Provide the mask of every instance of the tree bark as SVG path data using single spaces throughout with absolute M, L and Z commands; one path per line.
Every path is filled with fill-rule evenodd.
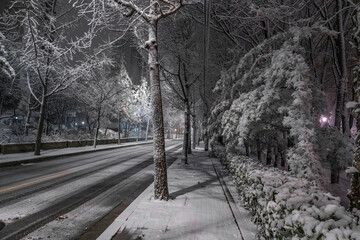
M 120 146 L 121 142 L 121 116 L 119 112 L 118 114 L 118 143 Z
M 2 116 L 3 111 L 3 107 L 6 95 L 6 93 L 7 89 L 5 88 L 2 92 L 1 96 L 0 105 L 0 116 Z
M 43 90 L 42 101 L 40 109 L 40 117 L 38 122 L 38 126 L 36 138 L 34 155 L 40 155 L 41 143 L 42 136 L 44 124 L 46 107 L 47 102 L 46 91 L 46 86 Z
M 209 151 L 209 144 L 208 133 L 206 128 L 205 126 L 207 125 L 204 125 L 204 132 L 203 136 L 204 140 L 203 138 L 204 142 L 204 151 Z
M 193 123 L 193 137 L 192 148 L 195 149 L 196 149 L 197 137 L 197 128 L 196 117 L 195 112 L 195 108 L 194 106 L 194 110 Z
M 32 112 L 31 107 L 31 96 L 32 96 L 29 92 L 29 95 L 27 105 L 27 113 L 25 123 L 25 128 L 24 130 L 25 136 L 28 136 L 29 126 L 30 126 L 31 112 Z
M 203 42 L 204 40 L 203 59 L 204 62 L 203 67 L 203 99 L 204 105 L 203 126 L 203 135 L 204 147 L 204 151 L 208 151 L 209 149 L 209 138 L 208 134 L 206 121 L 207 117 L 207 112 L 209 108 L 207 107 L 206 94 L 206 84 L 207 76 L 208 58 L 210 38 L 210 26 L 211 14 L 212 0 L 204 0 L 204 20 L 205 18 L 204 25 L 204 37 Z
M 283 140 L 281 145 L 280 146 L 281 165 L 281 167 L 285 167 L 287 158 L 286 157 L 288 142 L 288 135 L 287 131 L 283 131 Z
M 192 150 L 191 143 L 192 145 L 191 138 L 191 117 L 190 112 L 188 117 L 189 118 L 188 131 L 188 141 L 187 150 L 188 154 L 192 154 Z M 190 107 L 189 110 L 190 111 Z
M 184 105 L 185 105 L 184 117 L 185 125 L 183 143 L 183 160 L 184 164 L 188 164 L 188 156 L 189 140 L 190 118 L 190 112 L 188 99 L 185 99 Z
M 192 154 L 191 145 L 191 112 L 189 98 L 190 91 L 189 86 L 187 80 L 186 80 L 185 81 L 185 93 L 186 97 L 185 102 L 185 131 L 186 135 L 184 135 L 184 138 L 187 138 L 186 146 L 187 152 L 188 154 Z M 185 80 L 186 78 L 185 76 Z
M 154 182 L 154 198 L 161 200 L 168 200 L 169 196 L 167 180 L 167 172 L 165 152 L 164 126 L 163 117 L 162 99 L 160 81 L 159 70 L 157 38 L 157 32 L 158 22 L 152 19 L 149 25 L 149 39 L 147 43 L 147 47 L 149 52 L 148 57 L 148 62 L 150 78 L 152 108 L 153 112 L 152 116 L 153 120 L 154 158 L 155 167 Z M 151 0 L 150 14 L 155 14 L 156 10 L 156 0 Z
M 356 208 L 360 210 L 360 114 L 356 112 L 356 126 L 357 130 L 355 140 L 355 151 L 353 161 L 353 166 L 357 171 L 352 175 L 350 191 L 349 192 L 348 197 L 350 200 L 350 209 Z M 355 27 L 354 40 L 357 52 L 357 60 L 359 63 L 360 57 L 360 8 L 359 6 L 360 0 L 355 0 L 354 3 L 358 5 L 355 9 L 353 18 Z M 356 87 L 355 89 L 359 89 L 360 83 L 359 79 L 360 75 L 360 70 L 356 68 L 355 74 L 355 78 L 358 79 L 356 83 Z M 357 103 L 360 104 L 360 94 L 359 90 L 357 90 L 355 93 Z
M 96 148 L 97 144 L 98 133 L 100 128 L 100 122 L 101 110 L 101 106 L 98 106 L 97 116 L 96 125 L 94 136 L 93 147 Z
M 136 142 L 140 141 L 139 140 L 140 130 L 140 123 L 138 123 L 137 126 L 137 135 Z
M 350 200 L 350 207 L 351 209 L 355 208 L 360 209 L 360 114 L 358 113 L 357 112 L 356 118 L 356 122 L 357 132 L 355 140 L 355 150 L 353 162 L 353 166 L 357 171 L 357 172 L 353 174 L 351 181 L 351 186 L 350 191 L 348 195 L 348 197 Z M 360 103 L 359 93 L 358 95 L 358 103 Z M 359 13 L 360 15 L 360 11 L 359 9 Z
M 277 144 L 274 149 L 275 158 L 274 161 L 274 165 L 272 166 L 277 167 L 278 167 L 279 157 L 279 155 L 278 144 Z
M 261 143 L 259 137 L 257 140 L 256 138 L 257 152 L 257 158 L 259 162 L 263 161 L 261 159 Z
M 247 140 L 244 140 L 244 143 L 246 155 L 248 158 L 250 155 L 250 149 L 248 148 L 250 148 L 249 144 Z
M 145 141 L 149 140 L 148 139 L 148 134 L 150 122 L 150 118 L 147 118 L 147 123 L 145 137 Z
M 348 120 L 347 122 L 348 117 L 346 115 L 345 103 L 347 94 L 347 74 L 346 51 L 346 44 L 344 35 L 343 16 L 343 11 L 342 0 L 336 0 L 337 20 L 338 28 L 339 36 L 338 34 L 337 44 L 338 54 L 337 52 L 341 73 L 341 77 L 340 75 L 339 81 L 337 85 L 336 97 L 335 121 L 335 125 L 339 130 L 345 133 L 345 132 L 349 131 Z M 343 123 L 343 131 L 342 131 L 341 126 Z
M 272 153 L 270 144 L 268 144 L 267 148 L 266 161 L 266 165 L 271 165 L 272 161 Z
M 47 113 L 45 120 L 46 118 L 46 124 L 45 135 L 48 136 L 50 135 L 50 123 L 48 118 L 48 114 Z

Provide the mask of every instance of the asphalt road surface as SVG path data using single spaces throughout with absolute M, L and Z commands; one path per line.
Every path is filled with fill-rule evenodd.
M 0 232 L 0 239 L 96 239 L 129 204 L 144 190 L 153 182 L 153 173 L 152 144 L 133 146 L 125 148 L 84 154 L 76 156 L 61 158 L 49 161 L 6 168 L 0 168 L 0 220 L 6 224 Z M 180 141 L 168 141 L 166 144 L 168 167 L 180 156 L 175 152 L 182 147 Z

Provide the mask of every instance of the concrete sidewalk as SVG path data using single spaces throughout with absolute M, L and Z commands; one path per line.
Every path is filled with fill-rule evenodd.
M 100 240 L 121 239 L 200 239 L 206 240 L 213 239 L 243 239 L 247 240 L 256 239 L 256 227 L 251 221 L 251 216 L 245 209 L 241 207 L 237 199 L 239 199 L 234 185 L 228 175 L 226 170 L 220 164 L 217 159 L 209 158 L 205 152 L 197 148 L 190 157 L 188 165 L 183 165 L 178 159 L 168 170 L 168 181 L 171 200 L 167 201 L 158 201 L 153 199 L 153 185 L 146 189 L 107 229 L 98 239 Z
M 36 162 L 45 161 L 57 158 L 68 156 L 73 156 L 86 153 L 102 151 L 115 149 L 133 146 L 140 145 L 148 144 L 152 144 L 154 142 L 151 140 L 147 141 L 131 142 L 118 144 L 98 145 L 95 149 L 91 146 L 70 148 L 57 149 L 47 150 L 42 150 L 40 156 L 35 156 L 33 152 L 20 153 L 10 154 L 0 154 L 0 167 L 6 167 L 24 164 Z

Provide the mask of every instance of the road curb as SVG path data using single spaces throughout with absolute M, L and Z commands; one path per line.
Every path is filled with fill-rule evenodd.
M 40 156 L 29 159 L 11 161 L 9 162 L 1 162 L 0 164 L 0 168 L 10 167 L 17 166 L 23 164 L 33 163 L 40 162 L 66 157 L 79 155 L 87 153 L 97 152 L 111 150 L 122 148 L 130 147 L 134 146 L 152 144 L 153 142 L 154 141 L 149 141 L 147 142 L 130 145 L 122 145 L 106 148 L 85 150 L 77 152 L 60 154 L 56 155 L 46 156 Z
M 242 221 L 244 214 L 248 214 L 248 211 L 241 207 L 237 206 L 235 199 L 235 195 L 239 199 L 236 188 L 227 184 L 233 181 L 229 173 L 220 162 L 218 158 L 211 158 L 212 163 L 216 174 L 222 188 L 230 209 L 235 222 L 239 230 L 243 240 L 254 240 L 258 239 L 257 235 L 253 233 L 257 230 L 253 228 L 254 226 L 252 222 L 249 223 L 243 220 Z

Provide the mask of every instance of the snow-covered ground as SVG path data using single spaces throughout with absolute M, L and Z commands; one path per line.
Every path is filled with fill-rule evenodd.
M 190 155 L 189 165 L 184 165 L 178 160 L 168 170 L 168 180 L 171 199 L 168 202 L 153 200 L 153 184 L 137 198 L 115 221 L 98 239 L 110 239 L 117 233 L 114 239 L 122 239 L 125 235 L 130 236 L 134 239 L 219 239 L 229 240 L 232 239 L 255 239 L 256 235 L 256 230 L 251 222 L 251 218 L 248 212 L 242 208 L 238 209 L 232 209 L 226 198 L 222 187 L 216 174 L 211 160 L 204 151 L 198 150 Z M 234 215 L 238 216 L 236 224 Z M 232 213 L 237 211 L 237 215 Z

